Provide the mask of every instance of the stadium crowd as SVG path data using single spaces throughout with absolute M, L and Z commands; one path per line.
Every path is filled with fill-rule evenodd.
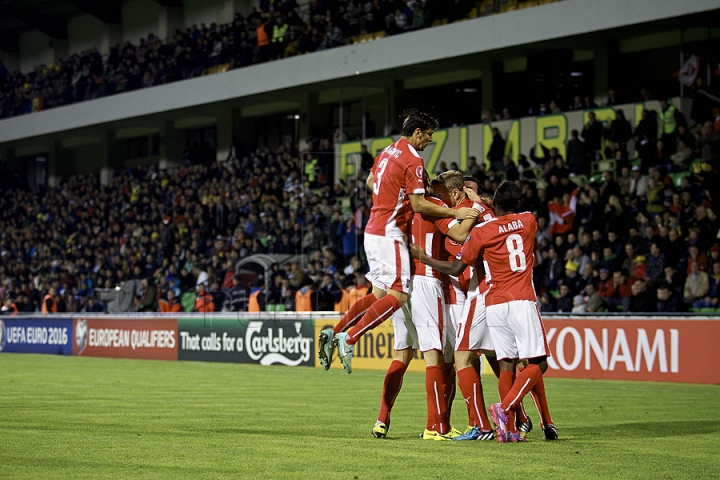
M 6 311 L 102 311 L 104 307 L 93 295 L 95 288 L 114 288 L 132 279 L 139 283 L 135 307 L 139 311 L 282 309 L 345 310 L 351 299 L 367 293 L 361 239 L 371 204 L 363 180 L 332 185 L 334 151 L 328 138 L 308 142 L 303 152 L 290 144 L 207 165 L 187 165 L 170 172 L 151 167 L 118 171 L 108 185 L 100 185 L 96 175 L 75 175 L 44 191 L 6 190 L 0 201 L 0 290 Z M 538 218 L 535 284 L 544 312 L 624 311 L 640 312 L 712 309 L 720 306 L 720 249 L 716 199 L 720 199 L 720 135 L 709 121 L 683 132 L 682 121 L 675 121 L 675 130 L 664 135 L 677 135 L 676 145 L 692 141 L 692 162 L 684 162 L 676 174 L 672 164 L 665 163 L 662 140 L 655 139 L 655 155 L 623 162 L 624 147 L 606 132 L 609 149 L 619 149 L 617 167 L 594 178 L 572 174 L 573 161 L 566 162 L 555 150 L 544 149 L 545 156 L 534 156 L 535 168 L 523 170 L 524 155 L 517 168 L 507 157 L 487 164 L 470 159 L 466 173 L 476 177 L 485 192 L 491 194 L 504 177 L 519 183 L 524 193 L 523 210 L 534 212 Z M 237 261 L 255 253 L 305 254 L 289 263 L 274 264 L 271 277 L 246 286 L 246 279 L 236 274 Z M 583 154 L 578 164 L 582 173 L 599 151 L 588 150 L 586 140 L 573 136 Z M 358 179 L 364 179 L 373 159 L 365 150 Z
M 168 39 L 161 39 L 152 33 L 135 44 L 129 41 L 113 46 L 105 53 L 92 49 L 75 53 L 54 65 L 38 65 L 31 73 L 11 72 L 0 62 L 0 118 L 9 117 L 203 75 L 213 68 L 232 69 L 341 46 L 356 35 L 381 33 L 391 35 L 431 26 L 438 18 L 453 21 L 466 17 L 476 2 L 468 0 L 449 2 L 438 0 L 372 0 L 318 0 L 310 2 L 308 8 L 301 9 L 296 0 L 261 0 L 248 16 L 238 14 L 230 24 L 193 25 L 185 30 L 177 30 Z

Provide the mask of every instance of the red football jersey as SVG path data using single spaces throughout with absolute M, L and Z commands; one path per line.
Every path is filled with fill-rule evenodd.
M 412 219 L 412 224 L 411 228 L 412 236 L 412 242 L 424 250 L 427 255 L 433 258 L 440 258 L 440 254 L 445 236 L 450 229 L 458 222 L 453 218 L 447 218 L 435 217 L 414 213 Z M 411 265 L 411 275 L 417 275 L 441 279 L 441 273 L 428 266 L 413 257 Z M 427 200 L 437 205 L 446 207 L 445 203 L 438 199 L 433 197 L 426 197 Z
M 423 160 L 411 144 L 402 137 L 397 141 L 384 149 L 376 159 L 371 171 L 374 176 L 374 181 L 372 187 L 372 197 L 373 205 L 368 223 L 365 229 L 365 233 L 381 236 L 401 236 L 407 233 L 407 228 L 412 212 L 408 194 L 425 194 L 425 185 L 424 180 L 425 172 Z
M 470 265 L 471 268 L 467 268 L 459 278 L 443 274 L 443 283 L 446 303 L 451 304 L 457 304 L 457 291 L 467 295 L 471 287 L 471 282 L 477 272 L 479 278 L 475 279 L 474 288 L 479 284 L 485 288 L 488 288 L 481 282 L 484 276 L 484 270 L 481 262 L 477 265 Z M 456 242 L 450 238 L 446 236 L 441 253 L 440 259 L 444 261 L 453 261 L 460 253 L 462 245 Z M 484 221 L 494 218 L 494 211 L 486 204 L 481 201 L 479 218 Z M 453 208 L 457 209 L 462 208 L 472 208 L 474 204 L 466 196 L 460 203 Z M 480 293 L 484 293 L 483 289 Z
M 472 231 L 469 238 L 464 245 L 459 256 L 460 260 L 467 265 L 474 265 L 481 255 L 486 271 L 486 281 L 489 286 L 486 297 L 486 306 L 517 300 L 526 300 L 537 301 L 532 280 L 532 272 L 534 264 L 535 234 L 537 230 L 537 223 L 534 214 L 525 212 L 517 214 L 508 214 L 477 225 Z

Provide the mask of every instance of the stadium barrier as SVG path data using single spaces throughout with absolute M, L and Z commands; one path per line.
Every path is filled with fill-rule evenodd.
M 154 314 L 114 315 L 68 315 L 4 317 L 0 322 L 0 352 L 56 354 L 101 357 L 251 363 L 263 365 L 318 366 L 316 338 L 321 329 L 334 326 L 339 320 L 338 314 L 326 312 L 282 312 L 253 314 L 239 312 L 232 314 L 227 313 L 168 316 Z M 720 335 L 720 322 L 717 318 L 697 316 L 627 316 L 621 314 L 597 316 L 544 315 L 544 320 L 550 352 L 548 376 L 573 378 L 679 382 L 720 384 L 720 374 L 714 367 L 714 346 Z M 353 368 L 357 370 L 385 370 L 393 359 L 394 332 L 389 321 L 363 336 L 356 346 Z M 410 364 L 410 371 L 425 371 L 424 362 L 416 361 Z M 492 374 L 486 364 L 482 373 Z M 342 368 L 336 360 L 333 369 Z

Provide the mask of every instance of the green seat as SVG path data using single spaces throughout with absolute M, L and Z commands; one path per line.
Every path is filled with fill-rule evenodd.
M 680 172 L 676 173 L 672 173 L 668 174 L 672 181 L 674 186 L 679 188 L 682 184 L 682 180 L 690 175 L 690 173 L 688 172 Z
M 181 303 L 182 307 L 185 312 L 193 312 L 195 305 L 195 294 L 191 292 L 184 292 L 181 297 Z

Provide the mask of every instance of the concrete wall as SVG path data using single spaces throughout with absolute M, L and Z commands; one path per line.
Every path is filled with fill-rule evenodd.
M 159 35 L 159 18 L 161 6 L 158 3 L 151 0 L 132 0 L 122 4 L 121 14 L 122 20 L 122 39 L 137 44 L 140 38 L 147 38 L 149 33 Z
M 68 21 L 68 49 L 70 54 L 77 53 L 94 48 L 104 54 L 102 50 L 103 46 L 103 39 L 107 31 L 107 26 L 102 21 L 91 15 L 83 15 L 78 17 L 73 18 Z
M 183 0 L 184 12 L 184 27 L 190 27 L 193 23 L 199 27 L 202 22 L 209 26 L 212 23 L 218 23 L 218 18 L 221 11 L 225 5 L 225 0 Z M 230 21 L 226 19 L 222 23 L 227 23 Z
M 37 66 L 43 64 L 49 65 L 53 63 L 54 59 L 54 49 L 51 45 L 53 39 L 37 30 L 33 30 L 28 32 L 21 34 L 19 39 L 20 49 L 20 70 L 25 73 L 31 71 Z

